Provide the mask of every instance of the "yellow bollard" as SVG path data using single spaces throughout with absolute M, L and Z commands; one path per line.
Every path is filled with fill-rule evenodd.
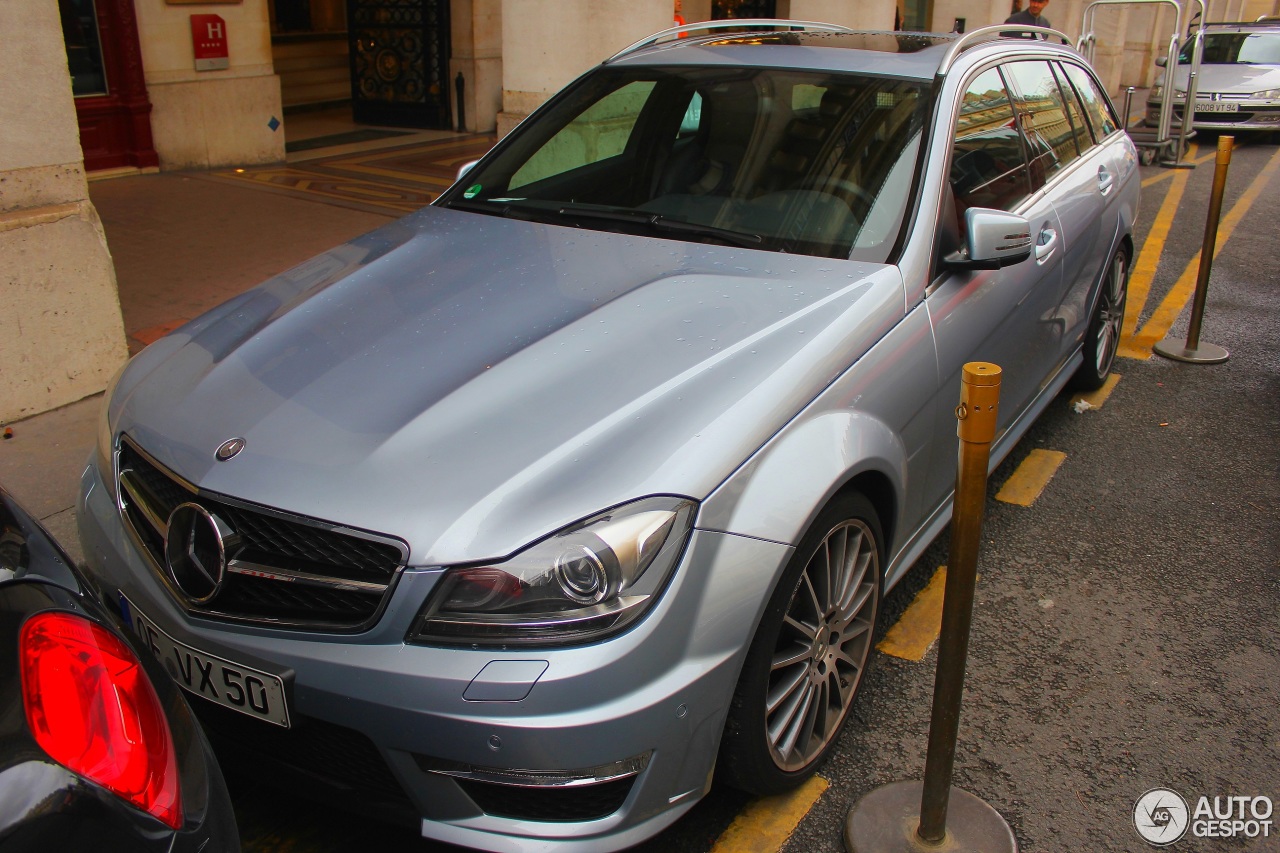
M 1228 351 L 1219 346 L 1199 341 L 1212 266 L 1227 174 L 1231 159 L 1234 137 L 1220 136 L 1218 142 L 1215 171 L 1199 264 L 1197 282 L 1188 334 L 1185 344 L 1172 338 L 1166 338 L 1153 346 L 1153 352 L 1164 357 L 1188 363 L 1213 364 L 1224 362 L 1230 357 Z
M 995 436 L 1002 369 L 992 363 L 972 362 L 963 367 L 961 401 L 956 410 L 960 443 L 948 565 L 933 707 L 921 804 L 920 837 L 927 842 L 938 843 L 944 839 L 973 606 L 978 552 L 985 505 L 990 446 Z
M 1000 366 L 976 361 L 963 367 L 960 404 L 957 408 L 959 454 L 937 671 L 924 782 L 895 782 L 873 790 L 856 803 L 846 818 L 844 841 L 849 853 L 928 853 L 947 850 L 971 850 L 986 853 L 1017 853 L 1017 843 L 1006 821 L 985 801 L 951 785 L 966 662 L 991 445 L 995 437 L 1001 376 Z

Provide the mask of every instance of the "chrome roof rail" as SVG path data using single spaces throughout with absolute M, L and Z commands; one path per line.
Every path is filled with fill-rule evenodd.
M 770 19 L 727 19 L 674 26 L 653 34 L 627 47 L 605 60 L 606 64 L 615 60 L 661 41 L 679 38 L 682 33 L 686 34 L 706 32 L 724 29 L 746 28 L 750 30 L 797 30 L 807 32 L 824 32 L 849 34 L 855 31 L 845 27 L 828 23 L 794 20 Z
M 976 44 L 1000 38 L 1005 33 L 1015 33 L 1015 37 L 1030 36 L 1060 39 L 1064 45 L 1071 46 L 1072 42 L 1068 36 L 1059 31 L 1047 28 L 1006 24 L 1001 24 L 981 28 L 965 34 L 955 41 L 948 49 L 944 56 L 937 72 L 938 76 L 944 76 L 959 55 Z

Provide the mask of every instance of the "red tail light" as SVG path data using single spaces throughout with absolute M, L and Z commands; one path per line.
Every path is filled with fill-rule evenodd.
M 175 753 L 171 732 L 155 690 L 134 653 L 117 637 L 90 620 L 64 611 L 34 615 L 23 627 L 19 646 L 26 720 L 39 746 L 58 763 L 119 795 L 176 830 L 183 821 Z

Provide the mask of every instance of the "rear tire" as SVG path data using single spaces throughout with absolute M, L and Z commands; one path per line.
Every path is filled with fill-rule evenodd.
M 1099 292 L 1097 303 L 1086 333 L 1083 346 L 1084 362 L 1073 376 L 1070 384 L 1075 389 L 1083 391 L 1097 390 L 1104 385 L 1111 372 L 1119 345 L 1127 297 L 1129 266 L 1127 251 L 1122 247 L 1111 258 Z
M 721 746 L 718 770 L 723 782 L 759 796 L 779 793 L 800 785 L 812 775 L 826 757 L 847 720 L 870 661 L 881 597 L 883 550 L 881 526 L 874 508 L 863 495 L 851 492 L 839 495 L 822 511 L 796 549 L 770 601 L 750 647 L 731 705 Z

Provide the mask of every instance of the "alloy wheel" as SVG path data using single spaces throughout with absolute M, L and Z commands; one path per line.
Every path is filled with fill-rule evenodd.
M 1123 252 L 1117 252 L 1112 261 L 1108 276 L 1099 298 L 1098 315 L 1098 329 L 1094 354 L 1096 373 L 1103 378 L 1109 371 L 1118 347 L 1124 317 L 1127 280 L 1127 259 Z
M 873 532 L 863 521 L 855 518 L 840 523 L 826 535 L 806 566 L 788 606 L 773 654 L 765 698 L 765 731 L 775 765 L 787 772 L 802 770 L 819 755 L 838 732 L 850 709 L 869 657 L 879 601 L 879 556 Z

